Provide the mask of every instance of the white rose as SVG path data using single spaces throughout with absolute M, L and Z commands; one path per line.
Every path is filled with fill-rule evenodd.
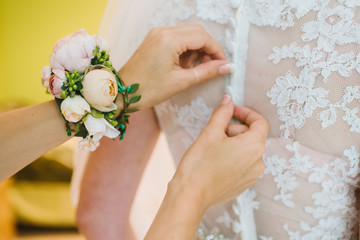
M 88 130 L 89 136 L 92 136 L 94 141 L 98 139 L 99 140 L 100 140 L 102 136 L 106 136 L 110 138 L 115 138 L 121 133 L 111 125 L 106 119 L 102 118 L 95 118 L 91 115 L 88 115 L 84 123 L 87 130 Z
M 115 76 L 107 67 L 103 67 L 100 69 L 96 69 L 91 71 L 87 74 L 85 76 L 82 83 L 83 85 L 82 94 L 91 106 L 96 109 L 103 112 L 109 112 L 118 108 L 113 102 L 118 94 L 118 88 Z
M 90 106 L 86 101 L 86 100 L 81 97 L 77 95 L 73 97 L 67 97 L 61 104 L 61 111 L 66 120 L 70 122 L 77 122 L 82 119 L 84 115 L 88 112 L 91 112 Z
M 85 137 L 87 138 L 81 140 L 78 144 L 78 146 L 82 149 L 88 148 L 91 151 L 95 151 L 100 144 L 100 142 L 99 142 L 101 138 L 103 136 L 97 136 L 100 137 L 100 138 L 96 139 L 94 137 L 92 138 L 89 136 Z

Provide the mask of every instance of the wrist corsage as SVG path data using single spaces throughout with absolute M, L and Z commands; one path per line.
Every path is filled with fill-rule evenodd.
M 50 66 L 45 66 L 42 70 L 42 83 L 49 93 L 54 97 L 62 115 L 66 121 L 66 127 L 68 136 L 78 136 L 84 138 L 78 143 L 81 148 L 87 147 L 93 152 L 99 145 L 100 139 L 104 136 L 111 138 L 119 137 L 122 140 L 126 132 L 126 127 L 129 122 L 129 113 L 137 111 L 134 109 L 130 109 L 130 105 L 139 101 L 141 96 L 133 96 L 139 87 L 139 84 L 134 84 L 126 87 L 118 72 L 114 69 L 110 60 L 109 49 L 107 42 L 98 35 L 89 36 L 84 28 L 70 35 L 57 41 L 54 47 L 52 56 L 50 56 Z M 121 97 L 123 101 L 123 109 L 120 111 L 115 103 L 117 97 Z

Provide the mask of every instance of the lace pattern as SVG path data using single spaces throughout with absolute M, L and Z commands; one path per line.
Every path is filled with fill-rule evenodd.
M 299 231 L 291 231 L 287 224 L 284 224 L 284 230 L 288 232 L 289 239 L 350 239 L 350 235 L 345 234 L 352 232 L 357 222 L 356 210 L 354 206 L 356 200 L 355 195 L 355 190 L 360 179 L 358 175 L 359 169 L 359 154 L 354 145 L 344 151 L 344 159 L 336 158 L 329 163 L 323 162 L 320 166 L 316 166 L 310 156 L 302 154 L 299 150 L 299 141 L 292 144 L 287 144 L 285 147 L 288 152 L 292 153 L 292 157 L 289 159 L 280 158 L 276 155 L 265 157 L 265 162 L 266 166 L 265 175 L 272 175 L 275 182 L 280 193 L 274 196 L 274 200 L 283 202 L 283 204 L 290 208 L 294 208 L 293 196 L 292 192 L 296 191 L 300 186 L 296 176 L 302 175 L 306 175 L 308 182 L 321 185 L 321 191 L 313 193 L 312 197 L 315 206 L 304 206 L 305 212 L 312 215 L 314 219 L 318 219 L 318 224 L 312 225 L 306 222 L 299 222 L 300 228 L 305 234 L 301 236 Z
M 227 91 L 233 96 L 237 103 L 243 103 L 237 96 L 243 96 L 247 46 L 247 35 L 238 31 L 249 26 L 241 24 L 247 21 L 259 27 L 271 27 L 281 30 L 291 29 L 299 20 L 303 21 L 307 15 L 316 16 L 302 24 L 298 40 L 286 45 L 273 47 L 273 51 L 268 58 L 274 66 L 290 62 L 294 63 L 294 69 L 289 69 L 285 75 L 274 78 L 274 85 L 268 89 L 267 96 L 271 104 L 276 107 L 276 112 L 280 121 L 281 139 L 292 139 L 292 143 L 285 146 L 283 151 L 293 154 L 290 158 L 283 158 L 276 154 L 264 157 L 267 167 L 265 175 L 272 177 L 278 191 L 274 193 L 273 200 L 282 203 L 286 208 L 293 209 L 297 205 L 293 193 L 302 187 L 298 176 L 306 176 L 307 183 L 316 185 L 319 189 L 311 194 L 312 202 L 303 207 L 304 212 L 313 218 L 313 222 L 299 221 L 296 227 L 285 222 L 281 227 L 289 239 L 299 240 L 314 239 L 354 239 L 357 220 L 355 205 L 355 191 L 359 177 L 359 149 L 354 145 L 343 150 L 343 156 L 334 157 L 330 162 L 319 163 L 309 155 L 301 153 L 301 143 L 296 140 L 296 130 L 301 130 L 310 118 L 318 121 L 322 129 L 327 129 L 341 122 L 347 124 L 349 133 L 360 134 L 359 104 L 360 100 L 360 86 L 351 80 L 342 91 L 340 99 L 334 100 L 328 86 L 333 80 L 334 75 L 341 77 L 341 81 L 346 83 L 347 79 L 360 74 L 360 52 L 354 52 L 354 46 L 360 45 L 360 27 L 356 20 L 355 8 L 360 7 L 360 1 L 356 0 L 237 0 L 174 0 L 165 2 L 161 9 L 176 9 L 175 12 L 158 11 L 153 22 L 175 24 L 182 20 L 194 17 L 223 26 L 225 39 L 224 44 L 229 57 L 235 63 L 235 70 L 232 77 L 227 82 Z M 188 135 L 182 139 L 185 146 L 189 146 L 196 138 L 209 119 L 213 109 L 207 105 L 205 99 L 200 97 L 181 107 L 168 102 L 157 108 L 158 114 L 171 114 L 176 116 L 177 123 Z M 234 199 L 231 210 L 222 212 L 215 221 L 220 225 L 209 230 L 203 225 L 199 230 L 198 239 L 240 239 L 244 223 L 240 221 L 241 210 L 238 199 Z M 260 211 L 262 207 L 256 191 L 250 191 L 252 202 L 251 208 Z M 230 237 L 222 235 L 219 228 L 231 229 L 234 235 Z M 258 238 L 264 240 L 277 239 L 276 236 L 262 236 Z

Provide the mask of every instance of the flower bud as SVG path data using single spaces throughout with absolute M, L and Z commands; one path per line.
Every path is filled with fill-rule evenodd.
M 90 105 L 80 96 L 77 95 L 73 97 L 67 97 L 61 104 L 61 111 L 66 120 L 70 122 L 77 122 L 81 120 L 87 112 L 91 112 L 90 107 Z
M 55 73 L 50 77 L 49 82 L 49 90 L 52 95 L 57 98 L 60 98 L 60 96 L 63 91 L 63 89 L 61 88 L 66 81 L 67 81 L 66 78 L 65 71 L 63 70 L 53 69 L 53 73 Z
M 42 69 L 41 73 L 41 77 L 42 75 L 41 81 L 44 87 L 47 88 L 49 87 L 49 81 L 51 74 L 51 68 L 50 66 L 46 66 Z

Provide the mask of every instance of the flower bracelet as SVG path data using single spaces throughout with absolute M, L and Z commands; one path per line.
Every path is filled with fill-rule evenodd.
M 57 41 L 54 47 L 52 56 L 50 56 L 50 66 L 45 66 L 41 71 L 43 85 L 54 98 L 66 122 L 66 127 L 68 136 L 76 136 L 84 138 L 78 143 L 81 148 L 89 148 L 90 151 L 94 151 L 99 145 L 100 139 L 104 136 L 114 138 L 120 135 L 120 140 L 122 140 L 126 132 L 126 127 L 129 122 L 129 114 L 137 110 L 130 108 L 130 104 L 138 102 L 141 97 L 140 95 L 132 96 L 139 88 L 139 84 L 135 84 L 126 87 L 119 74 L 113 67 L 110 59 L 108 43 L 98 35 L 89 36 L 85 29 L 80 30 Z M 118 108 L 115 103 L 119 92 L 122 96 L 124 106 L 117 118 Z

